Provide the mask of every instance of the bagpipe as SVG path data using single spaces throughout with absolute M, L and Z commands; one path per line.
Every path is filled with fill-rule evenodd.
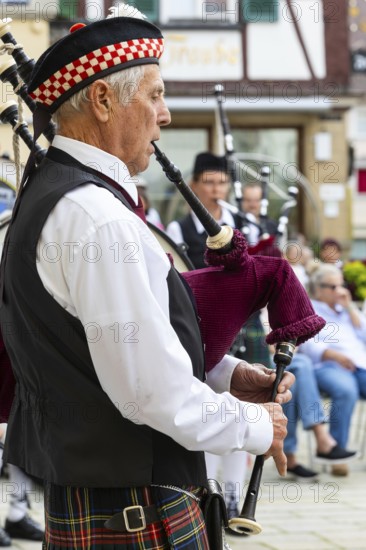
M 228 170 L 234 194 L 236 207 L 225 201 L 219 200 L 218 203 L 240 218 L 242 222 L 241 230 L 249 241 L 250 227 L 256 227 L 258 235 L 258 242 L 249 244 L 248 250 L 249 254 L 271 255 L 280 257 L 287 240 L 287 228 L 291 209 L 297 205 L 296 198 L 298 191 L 294 185 L 288 189 L 288 196 L 286 202 L 281 209 L 279 220 L 275 230 L 270 225 L 271 221 L 268 217 L 269 201 L 268 197 L 271 173 L 270 167 L 266 165 L 261 166 L 257 173 L 249 166 L 239 160 L 235 153 L 233 136 L 231 132 L 230 124 L 224 108 L 224 86 L 218 83 L 214 88 L 214 93 L 217 103 L 223 138 L 224 147 Z M 243 211 L 243 188 L 246 184 L 241 181 L 240 175 L 243 170 L 255 180 L 261 188 L 261 194 L 260 207 L 258 219 L 250 212 Z
M 208 268 L 183 272 L 182 275 L 192 290 L 196 302 L 202 339 L 205 346 L 206 366 L 207 371 L 213 368 L 229 350 L 236 336 L 251 314 L 267 306 L 271 330 L 266 339 L 268 344 L 276 344 L 276 380 L 272 395 L 273 401 L 284 370 L 291 360 L 295 343 L 300 344 L 318 333 L 325 324 L 324 320 L 316 315 L 305 291 L 287 261 L 281 258 L 249 255 L 246 239 L 241 231 L 219 226 L 183 179 L 180 171 L 153 142 L 156 158 L 169 180 L 173 182 L 203 225 L 208 235 L 205 257 Z M 0 70 L 0 76 L 16 86 L 24 97 L 32 63 L 12 36 L 8 20 L 0 26 L 0 37 L 5 44 L 11 45 L 8 50 L 14 58 L 16 66 L 8 61 L 5 68 Z M 258 457 L 249 486 L 250 510 L 243 510 L 240 517 L 230 520 L 230 527 L 242 534 L 261 532 L 261 528 L 254 518 L 255 506 L 265 457 Z M 40 164 L 46 152 L 34 142 L 25 122 L 19 121 L 15 102 L 2 106 L 0 117 L 3 122 L 11 124 L 14 130 L 36 154 L 36 164 Z M 47 129 L 47 136 L 51 141 L 54 130 L 52 126 Z M 33 112 L 36 105 L 26 99 L 27 104 Z
M 251 213 L 242 211 L 242 187 L 229 123 L 223 105 L 223 86 L 217 84 L 215 91 L 223 131 L 228 172 L 233 188 L 237 206 L 233 206 L 225 201 L 219 200 L 219 204 L 238 216 L 243 222 L 242 233 L 246 235 L 246 228 L 251 224 L 258 227 L 260 238 L 258 245 L 244 247 L 239 231 L 226 228 L 227 232 L 213 219 L 184 181 L 180 172 L 155 145 L 156 156 L 169 180 L 175 184 L 203 225 L 208 235 L 205 258 L 208 265 L 220 266 L 220 272 L 213 272 L 212 267 L 205 270 L 198 270 L 183 274 L 194 291 L 201 320 L 201 331 L 206 333 L 206 359 L 209 369 L 221 358 L 221 352 L 215 354 L 213 338 L 214 333 L 221 334 L 224 342 L 227 328 L 229 334 L 226 351 L 230 347 L 245 321 L 256 311 L 267 305 L 271 329 L 277 326 L 277 314 L 285 313 L 286 308 L 284 300 L 288 299 L 293 292 L 302 300 L 310 304 L 306 294 L 280 259 L 278 266 L 281 274 L 267 296 L 264 285 L 270 280 L 259 277 L 263 269 L 269 268 L 268 277 L 274 276 L 273 268 L 281 255 L 280 249 L 286 241 L 286 234 L 290 210 L 296 205 L 297 187 L 291 187 L 288 191 L 288 199 L 282 207 L 275 235 L 270 235 L 267 228 L 268 212 L 268 191 L 270 172 L 268 165 L 261 168 L 259 179 L 262 190 L 259 224 Z M 285 369 L 291 362 L 296 345 L 308 338 L 303 331 L 306 325 L 311 332 L 312 317 L 304 318 L 298 310 L 299 317 L 294 322 L 294 332 L 285 324 L 271 331 L 267 339 L 267 343 L 276 343 L 276 349 L 273 359 L 276 367 L 276 376 L 272 391 L 271 400 L 275 400 L 279 384 Z M 265 457 L 261 455 L 256 457 L 243 506 L 239 516 L 231 518 L 228 523 L 229 528 L 240 535 L 252 535 L 261 533 L 262 528 L 255 518 L 255 514 Z M 259 289 L 253 310 L 247 310 L 243 316 L 235 316 L 255 288 Z M 281 286 L 285 279 L 285 271 L 289 278 L 286 282 L 286 289 L 275 306 L 273 301 L 277 292 L 281 293 Z M 212 302 L 216 307 L 212 312 Z M 236 305 L 231 301 L 237 299 Z M 261 301 L 265 295 L 265 303 Z

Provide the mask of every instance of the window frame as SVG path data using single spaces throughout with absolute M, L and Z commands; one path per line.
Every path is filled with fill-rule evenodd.
M 59 0 L 59 17 L 64 20 L 73 21 L 77 20 L 78 18 L 78 0 Z
M 153 23 L 159 22 L 160 14 L 160 4 L 159 0 L 130 0 L 128 3 L 132 6 L 136 8 L 143 13 L 147 17 L 148 21 L 155 22 Z M 153 6 L 152 10 L 148 10 L 139 4 L 141 3 L 139 2 L 144 3 L 145 2 L 148 1 L 152 2 Z
M 279 0 L 241 0 L 241 9 L 240 9 L 242 21 L 247 24 L 254 23 L 276 23 L 279 18 L 279 10 L 280 4 Z M 270 9 L 265 9 L 267 5 Z

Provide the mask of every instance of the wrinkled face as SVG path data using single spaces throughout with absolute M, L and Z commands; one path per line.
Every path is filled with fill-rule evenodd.
M 229 177 L 225 172 L 215 171 L 206 171 L 201 173 L 197 181 L 192 181 L 191 187 L 194 192 L 207 209 L 209 209 L 216 205 L 216 201 L 220 199 L 222 200 L 226 200 L 230 188 Z
M 160 139 L 160 127 L 170 124 L 170 114 L 164 100 L 164 86 L 158 66 L 154 64 L 145 66 L 143 76 L 135 93 L 131 94 L 131 101 L 125 106 L 119 105 L 116 98 L 114 114 L 109 133 L 107 150 L 125 163 L 128 167 L 131 175 L 142 172 L 147 168 L 154 149 L 151 142 Z
M 243 195 L 242 204 L 244 212 L 254 214 L 258 219 L 260 212 L 261 203 L 262 195 L 262 189 L 258 186 L 246 186 L 243 190 Z
M 340 270 L 339 274 L 329 274 L 325 275 L 323 279 L 318 285 L 315 290 L 315 298 L 320 301 L 327 303 L 331 307 L 338 303 L 339 296 L 344 290 L 344 280 L 342 274 Z

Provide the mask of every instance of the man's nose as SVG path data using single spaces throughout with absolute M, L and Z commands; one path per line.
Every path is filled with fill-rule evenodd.
M 169 110 L 164 100 L 163 99 L 163 103 L 160 110 L 159 109 L 158 121 L 158 125 L 161 126 L 166 126 L 170 124 L 171 120 L 171 115 Z

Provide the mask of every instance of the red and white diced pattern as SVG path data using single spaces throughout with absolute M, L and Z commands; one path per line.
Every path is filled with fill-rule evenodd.
M 35 90 L 30 95 L 34 100 L 50 107 L 56 101 L 66 92 L 72 87 L 96 74 L 113 66 L 120 65 L 135 59 L 152 58 L 160 58 L 163 52 L 163 39 L 141 38 L 105 46 L 93 51 L 70 63 L 55 73 Z

